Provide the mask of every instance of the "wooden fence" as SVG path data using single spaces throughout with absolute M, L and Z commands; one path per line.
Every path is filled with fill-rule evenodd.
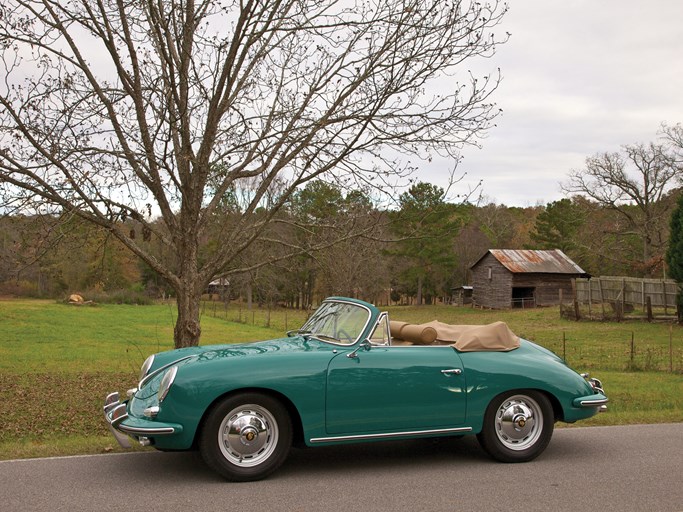
M 574 299 L 575 307 L 582 306 L 588 306 L 588 316 L 616 317 L 620 318 L 638 308 L 645 312 L 649 320 L 653 317 L 652 309 L 656 307 L 659 315 L 676 315 L 676 299 L 678 288 L 676 281 L 668 279 L 654 279 L 602 276 L 588 279 L 582 278 L 577 278 L 575 284 L 575 294 Z

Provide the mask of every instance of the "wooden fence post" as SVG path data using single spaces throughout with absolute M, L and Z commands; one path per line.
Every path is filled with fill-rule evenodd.
M 669 335 L 669 356 L 670 360 L 669 369 L 670 373 L 673 373 L 673 352 L 672 335 L 673 325 L 670 324 Z
M 649 295 L 646 299 L 645 294 L 645 280 L 641 281 L 641 306 L 644 307 L 646 306 L 646 300 L 649 301 Z M 650 308 L 651 306 L 651 301 L 650 303 Z
M 651 297 L 648 295 L 646 298 L 646 305 L 647 321 L 652 323 L 653 319 Z

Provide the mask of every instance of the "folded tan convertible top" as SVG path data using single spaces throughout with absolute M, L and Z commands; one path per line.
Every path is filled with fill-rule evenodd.
M 459 351 L 510 351 L 519 347 L 519 337 L 514 334 L 505 323 L 500 321 L 485 325 L 455 325 L 447 324 L 434 320 L 434 321 L 422 324 L 409 324 L 404 322 L 390 321 L 391 337 L 418 345 L 451 344 Z

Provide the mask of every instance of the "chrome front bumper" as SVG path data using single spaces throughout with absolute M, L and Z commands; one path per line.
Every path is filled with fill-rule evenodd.
M 130 449 L 131 445 L 130 439 L 132 438 L 144 445 L 152 444 L 151 438 L 162 435 L 169 435 L 181 432 L 183 428 L 179 425 L 159 424 L 151 426 L 148 420 L 140 418 L 129 417 L 127 409 L 127 400 L 121 401 L 120 396 L 118 392 L 107 394 L 103 408 L 105 420 L 107 421 L 109 429 L 117 440 L 121 447 Z
M 104 417 L 107 422 L 109 429 L 116 439 L 121 447 L 126 449 L 131 448 L 130 438 L 117 428 L 128 416 L 127 411 L 126 401 L 122 402 L 120 400 L 119 392 L 115 392 L 107 395 L 105 399 L 104 408 Z

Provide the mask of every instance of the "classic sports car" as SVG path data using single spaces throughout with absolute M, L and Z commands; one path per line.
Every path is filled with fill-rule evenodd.
M 161 450 L 186 450 L 198 447 L 206 464 L 231 481 L 259 480 L 277 469 L 285 459 L 294 440 L 305 447 L 365 441 L 476 434 L 483 448 L 495 459 L 505 462 L 524 462 L 539 456 L 551 439 L 555 421 L 573 422 L 593 415 L 606 408 L 607 399 L 598 380 L 573 372 L 560 358 L 544 348 L 515 336 L 503 322 L 482 326 L 456 326 L 434 322 L 418 325 L 392 322 L 372 304 L 348 298 L 334 297 L 326 299 L 300 330 L 288 332 L 286 338 L 260 342 L 179 349 L 152 355 L 144 362 L 138 387 L 129 391 L 127 400 L 120 401 L 118 392 L 107 396 L 104 408 L 105 419 L 122 446 L 130 446 L 128 436 Z

